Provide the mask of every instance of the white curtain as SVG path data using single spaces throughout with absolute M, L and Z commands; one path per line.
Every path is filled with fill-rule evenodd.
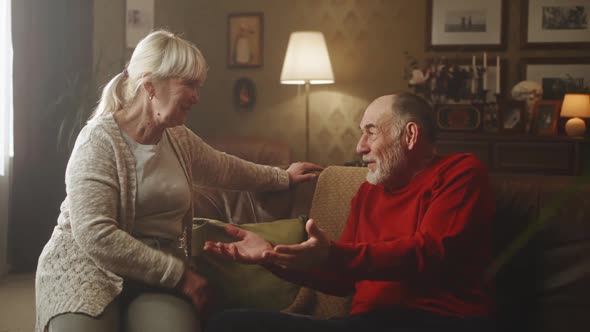
M 11 0 L 0 0 L 0 277 L 6 273 L 8 269 L 7 256 L 7 235 L 10 185 L 11 183 L 10 171 L 13 152 L 13 61 L 13 56 L 11 24 Z

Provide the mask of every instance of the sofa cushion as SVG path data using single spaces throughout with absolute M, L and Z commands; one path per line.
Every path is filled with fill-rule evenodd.
M 206 277 L 214 292 L 214 298 L 218 309 L 243 308 L 266 310 L 281 310 L 291 305 L 300 288 L 300 287 L 279 278 L 267 270 L 257 265 L 242 264 L 216 257 L 202 250 L 205 241 L 234 242 L 235 240 L 225 233 L 224 228 L 227 223 L 210 219 L 195 218 L 192 235 L 192 253 L 198 273 Z M 299 218 L 279 220 L 273 222 L 253 224 L 243 224 L 237 226 L 255 233 L 276 244 L 295 244 L 306 240 L 307 236 L 304 226 L 306 218 Z

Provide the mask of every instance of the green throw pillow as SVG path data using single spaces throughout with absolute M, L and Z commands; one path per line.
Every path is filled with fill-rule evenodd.
M 264 268 L 257 265 L 252 265 L 237 263 L 217 257 L 203 251 L 204 241 L 227 242 L 232 242 L 236 240 L 225 233 L 224 227 L 227 223 L 209 219 L 195 218 L 193 223 L 192 236 L 192 253 L 198 272 L 206 277 L 214 292 L 214 302 L 218 305 L 219 309 L 244 308 L 266 310 L 281 310 L 291 305 L 301 287 L 279 278 Z M 258 234 L 267 240 L 275 244 L 296 244 L 304 241 L 308 238 L 305 229 L 305 217 L 263 223 L 234 225 Z

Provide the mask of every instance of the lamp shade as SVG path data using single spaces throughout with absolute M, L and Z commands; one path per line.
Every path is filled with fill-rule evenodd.
M 566 94 L 563 101 L 561 112 L 561 117 L 569 117 L 590 118 L 590 95 L 584 94 Z
M 282 69 L 280 80 L 282 84 L 303 84 L 307 83 L 314 84 L 329 84 L 334 83 L 334 77 L 328 52 L 323 33 L 314 31 L 302 31 L 291 33 Z

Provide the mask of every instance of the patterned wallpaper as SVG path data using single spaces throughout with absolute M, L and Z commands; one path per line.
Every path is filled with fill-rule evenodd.
M 414 53 L 422 53 L 422 39 L 408 36 L 407 25 L 413 25 L 417 35 L 423 35 L 423 27 L 415 22 L 425 12 L 424 3 L 411 5 L 404 1 L 378 0 L 301 0 L 297 1 L 280 1 L 280 7 L 273 1 L 247 1 L 248 5 L 238 1 L 221 1 L 216 5 L 208 4 L 206 9 L 218 14 L 211 28 L 220 28 L 221 32 L 216 38 L 204 33 L 197 27 L 192 27 L 191 34 L 196 42 L 202 41 L 203 50 L 211 61 L 211 78 L 203 92 L 202 112 L 191 119 L 191 124 L 202 135 L 259 135 L 284 140 L 291 146 L 294 157 L 298 160 L 305 159 L 305 100 L 303 88 L 281 85 L 278 80 L 290 32 L 301 30 L 318 30 L 323 32 L 326 38 L 336 81 L 334 85 L 312 86 L 310 98 L 310 153 L 309 160 L 323 165 L 340 164 L 357 159 L 355 148 L 359 135 L 358 124 L 365 108 L 371 100 L 381 95 L 405 88 L 406 84 L 402 79 L 404 62 L 403 51 L 408 49 Z M 263 11 L 265 19 L 265 64 L 260 70 L 227 69 L 225 63 L 225 14 L 232 12 L 245 12 Z M 254 111 L 248 114 L 237 113 L 230 101 L 231 85 L 234 79 L 244 76 L 251 78 L 257 83 L 258 101 Z M 215 47 L 209 45 L 209 39 L 215 39 Z M 210 52 L 222 59 L 211 57 Z
M 310 105 L 310 160 L 323 165 L 338 164 L 357 159 L 355 148 L 359 135 L 358 124 L 365 108 L 371 100 L 381 95 L 405 88 L 406 83 L 402 79 L 404 62 L 403 51 L 408 50 L 416 54 L 423 51 L 421 19 L 425 10 L 425 0 L 410 5 L 407 1 L 383 0 L 251 0 L 247 1 L 233 0 L 179 0 L 172 2 L 156 0 L 156 25 L 181 32 L 201 49 L 209 62 L 210 69 L 208 81 L 202 91 L 201 102 L 189 119 L 189 126 L 203 137 L 232 135 L 245 136 L 260 136 L 284 141 L 289 144 L 296 160 L 305 160 L 305 97 L 302 88 L 280 84 L 279 77 L 289 35 L 294 30 L 319 30 L 325 34 L 336 80 L 335 85 L 311 86 Z M 264 12 L 264 63 L 261 68 L 247 69 L 228 68 L 226 63 L 227 41 L 227 14 L 242 12 Z M 124 0 L 102 0 L 95 3 L 95 54 L 100 53 L 104 63 L 104 79 L 121 70 L 131 51 L 124 49 Z M 232 101 L 233 82 L 240 77 L 248 77 L 256 83 L 257 102 L 253 112 L 236 111 Z M 121 18 L 120 25 L 113 17 Z

